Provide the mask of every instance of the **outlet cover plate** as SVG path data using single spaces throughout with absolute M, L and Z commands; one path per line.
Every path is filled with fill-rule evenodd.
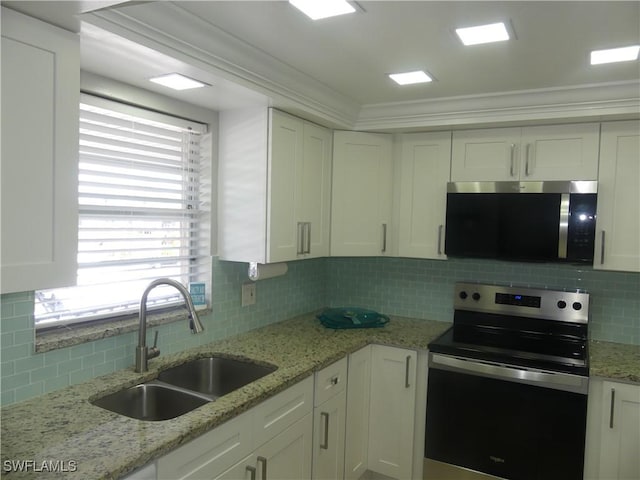
M 253 282 L 247 282 L 242 285 L 242 307 L 252 305 L 256 303 L 256 284 Z

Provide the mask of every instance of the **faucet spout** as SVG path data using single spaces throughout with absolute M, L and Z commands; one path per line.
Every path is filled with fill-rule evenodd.
M 204 329 L 195 309 L 191 296 L 185 287 L 180 283 L 174 280 L 167 278 L 161 278 L 153 281 L 147 286 L 143 293 L 141 300 L 139 314 L 139 321 L 138 344 L 136 348 L 135 367 L 135 372 L 146 372 L 148 369 L 148 360 L 159 355 L 160 351 L 154 345 L 150 350 L 146 345 L 146 333 L 147 299 L 151 290 L 157 286 L 162 285 L 167 285 L 172 286 L 178 290 L 184 299 L 189 318 L 189 325 L 192 333 L 201 333 Z

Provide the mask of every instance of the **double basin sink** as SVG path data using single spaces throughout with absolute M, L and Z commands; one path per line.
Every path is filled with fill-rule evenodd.
M 190 361 L 163 371 L 158 375 L 157 379 L 122 390 L 94 400 L 93 404 L 116 413 L 135 419 L 151 421 L 165 420 L 177 417 L 257 380 L 276 370 L 276 366 L 256 364 L 250 361 L 216 356 L 211 356 Z

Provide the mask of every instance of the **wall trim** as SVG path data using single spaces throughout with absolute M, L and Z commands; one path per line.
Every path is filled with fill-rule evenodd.
M 589 121 L 640 118 L 640 80 L 531 90 L 391 103 L 361 105 L 302 72 L 183 9 L 178 3 L 156 2 L 153 9 L 115 9 L 95 11 L 83 16 L 84 21 L 188 63 L 268 96 L 274 106 L 333 128 L 368 131 L 409 131 L 478 126 L 488 126 L 517 122 L 565 122 L 583 119 Z

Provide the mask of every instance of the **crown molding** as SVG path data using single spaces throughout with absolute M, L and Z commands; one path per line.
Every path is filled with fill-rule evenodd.
M 172 2 L 154 2 L 153 8 L 101 10 L 84 15 L 82 20 L 133 41 L 176 58 L 265 95 L 271 99 L 271 105 L 296 113 L 334 128 L 367 131 L 408 131 L 463 127 L 519 122 L 564 121 L 640 118 L 640 81 L 634 81 L 518 91 L 402 102 L 361 105 L 320 82 L 194 15 Z
M 239 39 L 183 9 L 178 4 L 170 2 L 154 2 L 153 8 L 101 10 L 84 15 L 82 20 L 115 34 L 205 70 L 270 97 L 276 106 L 307 112 L 329 124 L 350 129 L 357 119 L 360 109 L 359 104 L 322 83 Z
M 492 94 L 430 99 L 419 101 L 364 105 L 354 126 L 355 130 L 413 130 L 420 128 L 449 127 L 536 121 L 558 121 L 582 119 L 596 120 L 610 118 L 640 118 L 640 81 L 623 82 L 497 93 Z

